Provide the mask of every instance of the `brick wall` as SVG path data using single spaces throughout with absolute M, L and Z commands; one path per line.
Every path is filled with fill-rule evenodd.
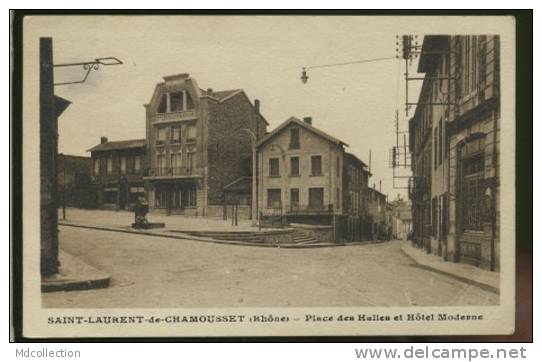
M 247 128 L 258 133 L 260 137 L 264 135 L 267 127 L 245 95 L 241 93 L 221 103 L 208 99 L 208 108 L 207 137 L 207 166 L 208 174 L 207 181 L 208 205 L 222 204 L 224 198 L 223 187 L 243 176 L 251 176 L 252 146 L 250 135 L 240 129 Z

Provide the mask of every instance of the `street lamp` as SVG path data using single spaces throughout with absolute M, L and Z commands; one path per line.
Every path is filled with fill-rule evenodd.
M 256 190 L 257 184 L 257 180 L 256 155 L 256 151 L 257 135 L 251 130 L 247 128 L 242 128 L 241 130 L 249 135 L 251 139 L 252 149 L 252 199 L 251 203 L 252 213 L 252 226 L 256 226 L 258 221 L 257 198 L 257 194 Z

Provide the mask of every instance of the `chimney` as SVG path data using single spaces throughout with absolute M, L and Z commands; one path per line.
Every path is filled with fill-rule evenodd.
M 108 138 L 104 136 L 103 135 L 100 139 L 100 144 L 103 144 L 108 142 Z
M 207 88 L 207 91 L 208 95 L 212 96 L 213 94 L 213 89 L 211 88 Z
M 254 106 L 257 113 L 260 113 L 260 100 L 256 99 L 254 101 Z
M 310 125 L 312 125 L 312 117 L 305 117 L 304 116 L 303 121 L 306 123 Z

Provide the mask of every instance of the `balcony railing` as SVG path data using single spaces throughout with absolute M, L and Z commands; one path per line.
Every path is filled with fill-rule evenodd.
M 149 168 L 146 173 L 147 176 L 189 176 L 194 174 L 194 170 L 193 168 L 181 167 L 157 167 L 155 168 Z

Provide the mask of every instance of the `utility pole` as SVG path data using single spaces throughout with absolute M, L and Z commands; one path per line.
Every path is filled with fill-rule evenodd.
M 40 188 L 41 192 L 40 217 L 41 226 L 40 233 L 41 264 L 40 269 L 42 276 L 55 275 L 58 271 L 58 213 L 57 176 L 56 160 L 58 135 L 57 130 L 57 118 L 55 112 L 55 104 L 53 78 L 53 67 L 52 38 L 40 38 L 40 163 Z
M 66 199 L 67 201 L 66 194 L 66 156 L 62 157 L 62 161 L 63 181 L 62 190 L 63 194 L 62 199 L 63 200 L 62 209 L 62 219 L 66 221 Z
M 58 208 L 59 204 L 58 185 L 58 118 L 72 102 L 54 95 L 54 87 L 71 84 L 84 83 L 92 70 L 98 70 L 100 65 L 105 66 L 123 64 L 120 60 L 114 57 L 98 58 L 91 61 L 77 63 L 53 64 L 53 42 L 51 37 L 41 37 L 40 42 L 39 62 L 40 72 L 40 90 L 39 94 L 40 110 L 40 199 L 40 271 L 42 278 L 57 274 L 59 265 L 58 256 L 59 252 L 58 237 Z M 82 66 L 86 73 L 82 80 L 71 82 L 54 83 L 54 67 L 70 67 L 72 66 Z

